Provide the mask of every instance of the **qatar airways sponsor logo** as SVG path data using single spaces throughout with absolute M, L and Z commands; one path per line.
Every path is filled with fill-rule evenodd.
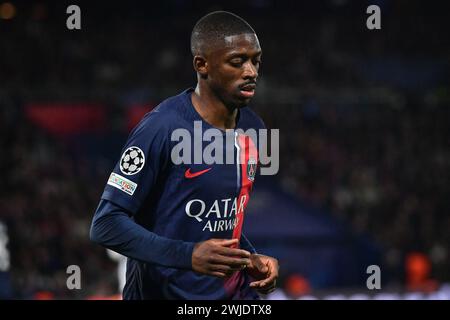
M 212 204 L 208 204 L 204 201 L 200 199 L 193 199 L 187 202 L 185 208 L 185 212 L 187 216 L 199 222 L 204 224 L 202 231 L 216 232 L 233 230 L 239 224 L 239 218 L 237 215 L 243 212 L 246 206 L 248 195 L 243 195 L 240 197 L 215 200 Z
M 251 128 L 246 130 L 238 129 L 228 129 L 224 131 L 214 128 L 209 128 L 203 131 L 202 121 L 194 121 L 193 130 L 193 134 L 188 130 L 184 128 L 178 128 L 172 131 L 171 136 L 171 141 L 176 142 L 171 151 L 171 160 L 175 165 L 184 164 L 204 164 L 208 165 L 215 164 L 241 164 L 242 160 L 240 156 L 236 156 L 235 152 L 235 148 L 244 150 L 246 146 L 238 145 L 237 140 L 240 134 L 249 137 L 258 151 L 261 175 L 274 175 L 278 173 L 279 167 L 279 129 L 262 129 L 256 130 Z

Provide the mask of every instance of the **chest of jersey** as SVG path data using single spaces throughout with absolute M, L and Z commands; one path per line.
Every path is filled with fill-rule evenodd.
M 172 164 L 168 172 L 167 185 L 162 197 L 169 205 L 170 209 L 160 213 L 165 217 L 159 217 L 159 221 L 166 220 L 159 225 L 166 227 L 170 224 L 179 231 L 180 227 L 185 238 L 192 238 L 193 234 L 208 238 L 212 236 L 223 237 L 240 237 L 245 210 L 250 198 L 251 191 L 256 174 L 258 154 L 253 141 L 247 136 L 240 134 L 234 134 L 232 143 L 224 143 L 219 151 L 217 144 L 214 152 L 211 148 L 211 144 L 206 141 L 202 142 L 200 150 L 210 152 L 211 158 L 207 160 L 207 156 L 204 152 L 202 162 L 197 164 L 193 156 L 191 163 Z M 218 156 L 215 162 L 207 162 L 219 154 L 224 161 L 218 161 Z M 191 145 L 191 151 L 196 153 L 195 146 Z

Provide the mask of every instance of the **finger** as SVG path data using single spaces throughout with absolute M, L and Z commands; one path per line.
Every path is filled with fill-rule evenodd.
M 224 265 L 216 264 L 215 265 L 211 265 L 210 268 L 211 270 L 220 272 L 228 274 L 231 274 L 237 271 L 243 270 L 242 269 L 242 267 L 232 267 L 228 265 Z
M 217 244 L 221 246 L 228 247 L 234 245 L 235 245 L 240 241 L 237 239 L 211 239 Z
M 261 286 L 258 290 L 266 291 L 276 287 L 276 282 L 274 279 L 274 281 L 267 284 L 268 285 Z
M 251 282 L 250 285 L 251 287 L 256 288 L 262 288 L 266 286 L 274 284 L 276 281 L 277 276 L 273 274 L 270 274 L 267 278 Z
M 237 258 L 219 255 L 215 255 L 211 257 L 211 261 L 213 264 L 217 264 L 226 265 L 231 267 L 240 268 L 244 266 L 249 266 L 250 264 L 250 259 L 241 258 Z
M 257 288 L 261 287 L 261 285 L 264 280 L 260 280 L 252 282 L 248 285 L 251 285 L 249 286 L 253 288 Z
M 261 280 L 260 281 L 259 287 L 264 287 L 269 285 L 275 282 L 277 277 L 275 274 L 270 274 L 268 278 Z
M 276 283 L 268 283 L 266 284 L 261 281 L 256 281 L 258 282 L 254 282 L 250 283 L 250 287 L 253 288 L 258 289 L 256 290 L 261 290 L 266 291 L 264 290 L 269 290 L 276 287 Z
M 211 272 L 209 272 L 209 276 L 210 275 L 220 278 L 226 278 L 227 276 L 228 275 L 222 272 L 214 271 Z
M 245 250 L 232 248 L 224 247 L 218 247 L 216 250 L 216 252 L 222 255 L 226 256 L 235 257 L 250 258 L 251 255 L 250 252 L 249 252 Z
M 227 265 L 229 266 L 238 268 L 251 265 L 250 264 L 250 260 L 249 259 L 241 258 L 235 258 L 226 256 L 216 255 L 211 258 L 211 262 L 215 264 L 220 264 Z

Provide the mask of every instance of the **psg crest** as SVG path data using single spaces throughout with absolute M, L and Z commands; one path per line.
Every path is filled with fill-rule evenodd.
M 143 168 L 145 161 L 145 157 L 143 151 L 139 147 L 133 146 L 125 150 L 120 160 L 120 171 L 126 175 L 132 175 L 136 174 Z
M 251 158 L 250 158 L 247 165 L 247 177 L 250 181 L 254 181 L 254 179 L 256 174 L 257 164 L 255 159 Z

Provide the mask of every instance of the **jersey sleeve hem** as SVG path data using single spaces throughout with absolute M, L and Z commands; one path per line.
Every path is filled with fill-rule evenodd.
M 123 208 L 128 210 L 132 213 L 135 214 L 138 210 L 140 206 L 140 203 L 136 203 L 136 198 L 132 201 L 127 199 L 123 197 L 118 197 L 114 194 L 115 192 L 116 191 L 105 190 L 102 195 L 101 199 L 107 200 Z

